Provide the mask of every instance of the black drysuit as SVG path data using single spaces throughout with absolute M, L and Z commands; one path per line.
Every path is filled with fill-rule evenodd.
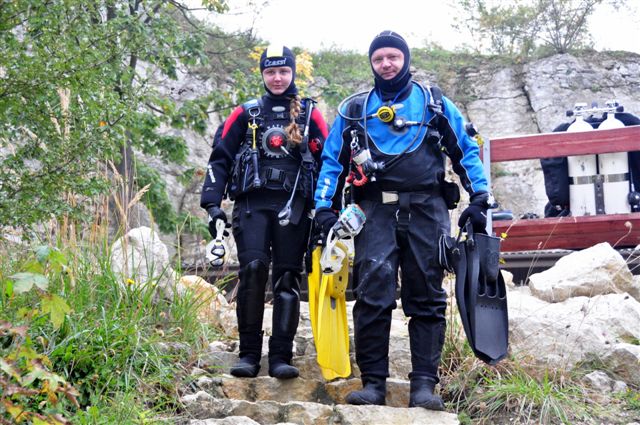
M 226 120 L 219 141 L 215 142 L 210 158 L 201 197 L 201 207 L 219 206 L 226 192 L 235 202 L 232 217 L 232 229 L 237 248 L 240 265 L 237 305 L 238 326 L 240 335 L 240 357 L 251 355 L 259 359 L 262 343 L 262 326 L 265 293 L 269 267 L 272 262 L 272 289 L 274 296 L 273 331 L 269 344 L 269 358 L 278 357 L 288 364 L 292 358 L 292 344 L 299 318 L 299 291 L 303 257 L 307 245 L 313 192 L 322 146 L 327 135 L 327 126 L 319 110 L 311 109 L 308 144 L 297 145 L 287 139 L 285 129 L 290 123 L 290 97 L 266 95 L 259 100 L 252 101 L 236 108 Z M 291 211 L 287 225 L 281 227 L 278 215 L 290 201 Z M 297 122 L 301 129 L 306 125 L 306 106 L 311 100 L 304 100 Z M 257 157 L 258 175 L 253 168 Z M 309 155 L 301 154 L 306 147 Z

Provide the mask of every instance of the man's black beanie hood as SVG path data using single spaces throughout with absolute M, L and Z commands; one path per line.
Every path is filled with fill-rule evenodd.
M 267 68 L 284 66 L 292 68 L 292 79 L 291 83 L 282 96 L 295 96 L 298 92 L 295 83 L 296 68 L 295 57 L 293 53 L 288 47 L 280 45 L 269 45 L 263 52 L 260 59 L 260 70 L 261 74 Z M 265 89 L 272 95 L 274 94 L 269 91 L 265 84 Z
M 411 79 L 410 68 L 411 56 L 409 48 L 404 38 L 395 32 L 386 30 L 375 36 L 369 47 L 369 60 L 371 65 L 371 58 L 373 54 L 377 49 L 385 47 L 390 47 L 399 49 L 404 54 L 404 63 L 402 68 L 398 74 L 392 80 L 385 80 L 374 71 L 372 66 L 375 81 L 375 85 L 382 93 L 383 97 L 393 96 L 406 87 L 410 83 Z

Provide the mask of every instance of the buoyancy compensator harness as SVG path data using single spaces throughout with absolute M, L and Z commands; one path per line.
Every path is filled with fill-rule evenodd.
M 363 186 L 370 181 L 375 183 L 377 174 L 382 174 L 400 161 L 406 153 L 416 146 L 416 142 L 421 143 L 422 130 L 425 125 L 427 129 L 423 139 L 438 152 L 447 152 L 442 143 L 442 134 L 440 130 L 445 121 L 441 89 L 437 86 L 431 86 L 414 81 L 403 90 L 397 94 L 396 99 L 406 90 L 417 85 L 422 91 L 425 103 L 420 121 L 409 121 L 405 118 L 396 115 L 394 107 L 395 100 L 384 104 L 373 114 L 366 115 L 368 101 L 374 89 L 353 94 L 342 101 L 338 108 L 338 113 L 349 124 L 346 130 L 351 138 L 350 147 L 352 160 L 350 164 L 351 169 L 349 173 L 348 182 L 356 187 Z M 369 137 L 367 129 L 368 120 L 376 118 L 391 126 L 397 131 L 409 126 L 419 126 L 414 138 L 402 151 L 386 162 L 373 160 L 369 146 Z M 460 196 L 458 187 L 455 183 L 447 182 L 443 178 L 441 182 L 444 196 L 450 209 L 455 208 Z M 432 119 L 427 122 L 427 111 L 431 111 L 433 115 Z M 349 191 L 353 198 L 354 190 Z M 363 137 L 360 141 L 359 132 Z
M 291 222 L 293 209 L 300 210 L 294 212 L 297 219 L 292 222 L 296 224 L 306 201 L 310 203 L 317 165 L 308 145 L 310 121 L 315 101 L 304 97 L 300 114 L 296 120 L 303 134 L 303 140 L 297 146 L 288 141 L 285 128 L 290 123 L 289 112 L 285 107 L 278 105 L 273 106 L 270 111 L 265 110 L 263 99 L 254 99 L 243 104 L 244 109 L 248 115 L 248 125 L 245 139 L 236 156 L 230 182 L 227 188 L 227 196 L 234 201 L 238 196 L 262 188 L 291 192 L 289 199 L 279 215 L 280 224 L 284 226 Z M 294 204 L 300 204 L 296 209 Z

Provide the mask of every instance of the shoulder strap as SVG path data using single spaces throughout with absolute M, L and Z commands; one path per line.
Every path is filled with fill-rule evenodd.
M 303 164 L 307 164 L 307 166 L 314 164 L 314 160 L 313 156 L 308 147 L 311 118 L 315 101 L 310 98 L 302 98 L 304 112 L 305 116 L 305 124 L 303 132 L 303 139 L 300 146 L 300 151 L 302 159 Z
M 305 97 L 301 99 L 301 109 L 298 120 L 296 121 L 305 120 L 300 123 L 306 126 L 309 124 L 310 120 L 308 117 L 312 111 L 312 107 L 315 102 L 312 98 Z
M 262 100 L 258 98 L 257 98 L 249 100 L 243 103 L 242 106 L 245 111 L 248 111 L 252 109 L 261 108 L 262 106 Z
M 444 128 L 445 123 L 444 114 L 444 107 L 442 90 L 438 86 L 420 83 L 421 87 L 429 94 L 429 100 L 427 107 L 433 114 L 433 118 L 427 125 L 427 130 L 426 139 L 427 143 L 433 144 L 438 151 L 444 151 L 448 156 L 449 154 L 442 144 L 442 137 L 444 133 Z
M 354 119 L 349 121 L 352 125 L 357 122 L 362 118 L 363 112 L 364 103 L 365 99 L 368 94 L 367 92 L 364 92 L 359 95 L 354 97 L 346 106 L 346 116 Z
M 421 83 L 421 84 L 428 93 L 430 98 L 428 106 L 429 110 L 430 110 L 439 117 L 444 114 L 443 94 L 441 89 L 436 85 L 432 85 Z

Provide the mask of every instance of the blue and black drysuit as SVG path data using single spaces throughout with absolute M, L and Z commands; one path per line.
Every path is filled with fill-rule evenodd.
M 386 167 L 375 175 L 375 181 L 370 181 L 360 187 L 352 186 L 354 199 L 366 214 L 366 223 L 355 239 L 355 259 L 353 279 L 356 302 L 353 313 L 355 332 L 356 361 L 363 376 L 385 378 L 389 376 L 388 346 L 392 311 L 396 306 L 396 292 L 398 268 L 401 272 L 401 299 L 404 312 L 410 318 L 409 329 L 413 369 L 409 377 L 425 377 L 436 383 L 445 330 L 446 294 L 442 287 L 443 271 L 437 260 L 438 239 L 441 234 L 450 234 L 450 221 L 447 206 L 441 192 L 445 169 L 445 150 L 463 186 L 470 194 L 487 193 L 488 189 L 477 143 L 465 133 L 465 121 L 460 112 L 450 100 L 443 96 L 443 114 L 439 128 L 442 137 L 440 146 L 427 141 L 427 122 L 433 124 L 434 114 L 425 107 L 431 96 L 418 84 L 413 82 L 394 103 L 397 117 L 424 124 L 397 129 L 375 117 L 368 119 L 366 123 L 372 160 L 387 163 Z M 352 124 L 357 126 L 359 143 L 364 140 L 364 120 L 358 120 L 356 124 L 338 116 L 326 141 L 322 154 L 323 163 L 315 194 L 316 209 L 326 207 L 341 210 L 345 179 L 350 172 Z M 376 91 L 369 93 L 366 105 L 366 116 L 373 114 L 383 105 L 388 105 Z M 347 112 L 351 109 L 348 103 L 341 113 L 350 118 Z

